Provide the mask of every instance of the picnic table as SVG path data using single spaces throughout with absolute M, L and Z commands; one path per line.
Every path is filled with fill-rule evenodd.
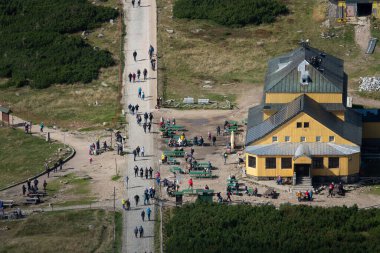
M 169 159 L 169 157 L 184 157 L 185 153 L 185 151 L 183 150 L 167 150 L 163 152 L 165 156 L 166 155 Z
M 0 200 L 1 201 L 3 202 L 3 206 L 6 207 L 10 207 L 11 208 L 15 205 L 13 200 Z
M 194 163 L 193 161 L 192 167 L 196 169 L 212 169 L 212 167 L 211 163 L 207 162 L 200 162 Z
M 167 162 L 169 165 L 176 165 L 181 163 L 178 161 L 173 157 L 168 157 Z
M 185 172 L 182 168 L 178 167 L 171 167 L 170 170 L 170 172 L 175 173 L 179 173 L 184 174 Z
M 185 126 L 177 125 L 175 125 L 165 124 L 164 127 L 161 128 L 175 129 L 179 130 L 180 129 L 185 129 Z
M 238 121 L 230 120 L 226 122 L 229 122 L 227 123 L 233 126 L 237 126 L 238 125 Z
M 26 198 L 25 202 L 24 203 L 25 205 L 32 204 L 37 204 L 41 202 L 40 198 L 36 197 L 32 197 L 34 198 Z
M 161 138 L 173 138 L 174 135 L 175 137 L 176 131 L 162 131 L 161 134 Z
M 202 171 L 190 171 L 189 174 L 191 177 L 200 178 L 212 178 L 212 174 L 210 170 L 210 172 Z
M 186 130 L 184 126 L 178 126 L 175 125 L 171 126 L 166 126 L 162 127 L 159 129 L 161 132 L 170 131 L 184 131 Z

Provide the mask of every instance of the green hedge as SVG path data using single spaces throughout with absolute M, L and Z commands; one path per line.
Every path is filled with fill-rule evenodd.
M 102 67 L 107 67 L 115 64 L 109 51 L 94 50 L 92 46 L 84 42 L 79 35 L 71 34 L 98 27 L 104 22 L 117 17 L 118 13 L 115 9 L 96 6 L 85 0 L 0 0 L 0 77 L 12 78 L 5 86 L 20 86 L 29 85 L 36 88 L 45 88 L 54 83 L 62 83 L 89 82 L 98 77 L 98 70 Z
M 192 204 L 180 208 L 176 208 L 170 220 L 165 224 L 166 252 L 200 252 L 204 253 L 219 252 L 239 253 L 252 252 L 317 252 L 321 253 L 326 252 L 380 252 L 380 209 L 364 210 L 358 210 L 356 206 L 351 208 L 341 207 L 326 208 L 302 206 L 282 206 L 279 211 L 272 206 L 253 207 L 241 205 L 237 206 Z
M 281 14 L 286 14 L 288 11 L 287 7 L 281 2 L 277 0 L 176 0 L 174 6 L 173 11 L 174 17 L 178 18 L 199 19 L 209 19 L 226 26 L 243 26 L 249 24 L 254 24 L 269 23 L 274 22 L 276 17 Z

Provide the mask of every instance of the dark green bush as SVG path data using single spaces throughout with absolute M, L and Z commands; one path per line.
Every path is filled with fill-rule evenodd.
M 209 19 L 226 26 L 243 26 L 249 24 L 253 24 L 257 25 L 263 23 L 269 23 L 274 22 L 277 16 L 288 12 L 287 8 L 284 4 L 277 0 L 176 0 L 174 6 L 173 11 L 174 17 L 178 18 L 199 19 Z
M 95 50 L 78 36 L 70 34 L 99 27 L 101 23 L 117 17 L 118 13 L 114 9 L 96 6 L 85 0 L 0 0 L 0 77 L 12 78 L 10 82 L 2 87 L 13 85 L 18 86 L 30 85 L 35 88 L 45 88 L 54 83 L 64 83 L 89 82 L 98 77 L 98 70 L 102 67 L 107 67 L 114 64 L 111 54 L 107 51 Z
M 337 252 L 380 252 L 380 209 L 360 210 L 356 207 L 349 208 L 345 207 L 338 207 L 328 208 L 301 206 L 284 206 L 278 210 L 271 206 L 254 207 L 250 206 L 237 206 L 193 204 L 174 209 L 173 217 L 165 224 L 166 252 L 198 252 L 207 253 L 226 252 L 230 253 L 261 252 Z

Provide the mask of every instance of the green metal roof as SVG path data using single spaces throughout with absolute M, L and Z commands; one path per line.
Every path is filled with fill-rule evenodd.
M 8 108 L 0 106 L 0 112 L 2 112 L 8 114 L 12 111 Z

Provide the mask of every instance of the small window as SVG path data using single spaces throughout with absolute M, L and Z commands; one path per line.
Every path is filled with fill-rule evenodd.
M 309 122 L 304 122 L 304 128 L 309 128 Z
M 331 168 L 339 168 L 339 157 L 329 157 L 329 158 L 328 162 L 329 160 L 328 167 Z
M 292 158 L 281 158 L 281 165 L 282 169 L 291 169 L 292 167 Z
M 329 136 L 329 142 L 334 142 L 335 140 L 335 136 Z
M 323 157 L 315 157 L 313 158 L 312 159 L 312 167 L 315 169 L 322 169 L 323 167 Z
M 254 168 L 256 168 L 256 157 L 250 156 L 248 156 L 248 166 Z
M 300 142 L 305 142 L 306 141 L 306 137 L 302 136 L 300 138 Z
M 290 142 L 290 136 L 285 136 L 285 142 Z
M 266 169 L 275 169 L 276 167 L 276 158 L 274 157 L 268 157 L 270 158 L 266 158 Z
M 302 128 L 302 122 L 297 122 L 296 126 L 298 127 L 296 128 Z
M 316 142 L 321 142 L 321 136 L 316 136 Z
M 276 136 L 272 136 L 272 142 L 277 142 L 278 141 L 278 137 Z

